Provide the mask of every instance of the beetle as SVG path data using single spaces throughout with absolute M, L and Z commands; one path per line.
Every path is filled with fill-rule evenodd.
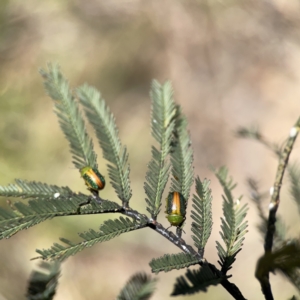
M 170 192 L 167 198 L 166 199 L 166 209 L 165 213 L 168 215 L 166 217 L 172 226 L 179 226 L 184 222 L 185 218 L 186 211 L 185 206 L 185 200 L 183 196 L 183 195 L 178 192 L 174 191 L 175 192 Z
M 80 169 L 80 173 L 86 184 L 88 188 L 89 189 L 97 192 L 105 187 L 105 179 L 96 168 L 93 168 L 89 166 L 87 166 Z

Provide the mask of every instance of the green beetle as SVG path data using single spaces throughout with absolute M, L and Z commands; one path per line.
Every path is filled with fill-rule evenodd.
M 183 196 L 183 195 L 178 192 L 174 191 L 176 192 L 171 192 L 166 199 L 166 209 L 165 213 L 168 215 L 166 217 L 172 226 L 179 226 L 182 224 L 185 219 L 185 213 L 186 215 L 185 206 L 185 200 Z
M 96 168 L 93 168 L 89 166 L 87 166 L 80 169 L 80 173 L 85 182 L 86 186 L 87 184 L 88 189 L 96 191 L 102 190 L 105 186 L 105 179 Z

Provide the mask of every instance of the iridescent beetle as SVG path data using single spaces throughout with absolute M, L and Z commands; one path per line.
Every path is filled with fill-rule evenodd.
M 185 213 L 186 215 L 185 206 L 185 200 L 183 196 L 183 195 L 178 192 L 171 192 L 166 199 L 166 209 L 165 213 L 167 213 L 166 217 L 172 226 L 180 226 L 183 222 L 185 219 Z
M 96 168 L 93 168 L 89 166 L 87 166 L 80 169 L 80 173 L 86 184 L 88 188 L 89 189 L 97 192 L 105 187 L 105 180 L 104 178 Z

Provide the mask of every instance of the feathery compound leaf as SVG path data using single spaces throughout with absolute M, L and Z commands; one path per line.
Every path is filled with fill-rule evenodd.
M 227 276 L 221 277 L 216 276 L 211 270 L 208 265 L 205 264 L 197 270 L 187 270 L 185 276 L 181 276 L 176 279 L 176 283 L 174 287 L 173 291 L 171 295 L 173 296 L 180 295 L 188 295 L 196 293 L 200 291 L 206 292 L 208 287 L 211 285 L 215 285 L 219 284 Z
M 267 215 L 266 217 L 263 207 L 266 205 L 262 203 L 264 199 L 265 198 L 269 197 L 269 192 L 261 193 L 259 190 L 258 184 L 254 179 L 250 178 L 249 177 L 247 181 L 250 191 L 250 195 L 251 195 L 250 199 L 255 203 L 260 219 L 259 223 L 258 223 L 257 227 L 262 237 L 263 238 L 264 238 L 267 230 L 268 220 Z M 276 229 L 274 237 L 274 241 L 275 247 L 280 244 L 280 246 L 285 239 L 286 231 L 286 227 L 280 216 L 275 217 L 277 220 L 275 225 Z
M 224 218 L 221 218 L 221 227 L 222 231 L 220 234 L 226 246 L 226 251 L 218 241 L 217 246 L 218 253 L 220 260 L 219 262 L 222 267 L 222 272 L 226 273 L 231 267 L 234 261 L 237 254 L 241 249 L 242 243 L 245 235 L 247 231 L 247 221 L 244 222 L 245 217 L 248 209 L 246 205 L 239 207 L 239 204 L 241 197 L 235 201 L 234 200 L 231 192 L 234 188 L 237 185 L 233 183 L 232 178 L 227 179 L 228 170 L 224 166 L 219 169 L 214 171 L 216 176 L 219 180 L 223 188 L 225 196 L 223 196 L 223 210 Z
M 171 153 L 172 174 L 173 174 L 171 186 L 172 191 L 177 191 L 181 193 L 186 201 L 186 207 L 189 196 L 191 186 L 193 183 L 193 168 L 192 164 L 193 160 L 193 151 L 191 147 L 191 142 L 190 137 L 187 130 L 187 122 L 186 118 L 182 115 L 180 106 L 177 106 L 177 112 L 175 120 L 174 134 L 172 143 L 173 147 Z
M 236 133 L 237 137 L 251 139 L 253 139 L 257 141 L 273 152 L 276 156 L 280 157 L 282 150 L 283 145 L 277 145 L 279 144 L 269 142 L 261 133 L 259 129 L 256 127 L 254 126 L 249 128 L 245 127 L 241 127 L 236 130 Z
M 275 250 L 271 253 L 267 252 L 258 260 L 256 268 L 255 276 L 260 282 L 264 282 L 265 278 L 269 276 L 269 272 L 273 272 L 277 270 L 281 271 L 298 290 L 300 290 L 300 246 L 299 241 L 295 240 L 281 243 L 281 247 Z
M 14 203 L 12 207 L 13 210 L 7 210 L 0 207 L 0 239 L 8 238 L 22 230 L 27 229 L 39 223 L 57 216 L 76 215 L 78 214 L 79 205 L 88 201 L 91 197 L 86 195 L 73 193 L 68 196 L 62 196 L 57 193 L 56 196 L 57 199 L 44 199 L 43 194 L 40 199 L 31 200 L 26 204 L 19 202 Z M 80 207 L 80 214 L 87 214 L 118 211 L 122 208 L 114 202 L 103 200 L 100 205 L 93 201 L 90 204 Z
M 108 171 L 111 182 L 119 198 L 124 202 L 128 202 L 132 195 L 129 177 L 130 170 L 128 162 L 128 155 L 126 147 L 122 147 L 120 140 L 118 136 L 118 131 L 113 114 L 110 111 L 105 102 L 101 97 L 100 93 L 94 88 L 87 85 L 84 85 L 77 90 L 77 94 L 81 102 L 85 109 L 86 115 L 88 119 L 93 126 L 102 149 L 104 158 L 111 162 L 108 165 Z
M 86 232 L 78 234 L 84 241 L 78 244 L 75 244 L 68 240 L 63 238 L 60 238 L 61 241 L 68 245 L 66 246 L 56 243 L 49 249 L 43 250 L 36 250 L 36 252 L 40 254 L 42 259 L 49 260 L 57 260 L 61 261 L 81 251 L 98 243 L 107 241 L 116 237 L 123 233 L 135 230 L 145 226 L 147 224 L 143 220 L 139 223 L 138 223 L 127 218 L 120 217 L 119 219 L 105 221 L 100 227 L 100 231 L 98 233 L 92 229 Z
M 196 179 L 196 193 L 198 194 L 193 196 L 193 201 L 191 217 L 194 221 L 191 229 L 194 234 L 192 237 L 195 245 L 203 255 L 205 246 L 211 233 L 213 221 L 212 223 L 212 199 L 211 190 L 209 187 L 210 181 L 206 179 L 202 182 L 198 176 Z
M 291 187 L 290 188 L 290 192 L 292 196 L 293 199 L 297 205 L 299 211 L 300 213 L 300 169 L 299 164 L 295 164 L 291 167 L 288 167 L 288 172 L 290 180 Z
M 155 289 L 156 279 L 151 279 L 151 277 L 144 273 L 136 273 L 138 274 L 133 275 L 121 291 L 119 295 L 116 299 L 119 300 L 146 300 L 150 299 Z
M 89 166 L 93 168 L 97 168 L 96 155 L 93 149 L 93 145 L 92 141 L 88 136 L 86 131 L 84 122 L 81 116 L 76 102 L 70 90 L 68 82 L 62 75 L 58 66 L 49 64 L 48 67 L 48 72 L 41 70 L 40 72 L 45 80 L 44 85 L 47 92 L 54 101 L 55 107 L 55 113 L 57 114 L 61 128 L 69 142 L 73 159 L 73 162 L 76 168 L 80 169 L 86 166 Z
M 56 262 L 50 263 L 45 262 L 41 262 L 39 266 L 44 271 L 36 270 L 31 273 L 30 279 L 28 285 L 26 298 L 29 300 L 49 300 L 53 299 L 54 295 L 55 295 L 58 284 L 58 279 L 60 275 L 60 263 Z
M 260 140 L 262 139 L 262 135 L 258 127 L 257 126 L 253 126 L 248 128 L 246 127 L 239 127 L 235 132 L 237 136 L 237 137 L 244 138 L 251 138 L 256 140 Z
M 298 290 L 299 292 L 300 290 L 300 271 L 299 267 L 297 270 L 295 267 L 295 269 L 284 272 L 283 273 L 287 278 Z
M 152 99 L 152 117 L 151 115 L 152 133 L 153 137 L 157 140 L 160 145 L 160 150 L 158 150 L 154 147 L 152 147 L 152 158 L 148 166 L 148 170 L 146 176 L 146 181 L 144 185 L 145 192 L 147 196 L 146 201 L 148 205 L 147 210 L 155 220 L 160 210 L 162 194 L 168 180 L 170 164 L 166 162 L 166 158 L 171 149 L 172 135 L 175 124 L 174 118 L 176 113 L 175 105 L 173 99 L 173 91 L 170 81 L 161 86 L 158 82 L 153 80 L 150 94 Z
M 23 198 L 23 199 L 30 198 L 37 198 L 42 199 L 47 198 L 48 200 L 57 198 L 60 196 L 66 197 L 72 194 L 72 191 L 67 187 L 59 187 L 55 185 L 49 185 L 44 183 L 32 181 L 32 182 L 16 179 L 16 184 L 10 184 L 7 186 L 0 186 L 0 196 L 12 197 Z
M 254 203 L 256 206 L 260 220 L 257 226 L 258 230 L 264 239 L 265 234 L 267 230 L 267 225 L 268 219 L 263 208 L 263 200 L 269 196 L 269 193 L 264 193 L 260 192 L 258 183 L 255 179 L 251 178 L 247 178 L 247 182 L 250 192 L 250 198 Z
M 200 262 L 194 256 L 186 253 L 180 253 L 178 254 L 165 254 L 165 255 L 161 257 L 156 259 L 152 259 L 149 264 L 152 269 L 153 274 L 154 273 L 158 273 L 162 271 L 167 272 L 172 270 L 175 269 L 179 270 L 180 269 L 188 267 L 192 265 L 198 264 Z

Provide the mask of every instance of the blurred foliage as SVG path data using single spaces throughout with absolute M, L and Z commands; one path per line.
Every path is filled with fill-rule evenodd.
M 108 102 L 117 120 L 121 138 L 128 147 L 132 169 L 133 200 L 136 205 L 143 205 L 144 194 L 140 178 L 144 178 L 149 153 L 138 150 L 137 144 L 148 147 L 150 138 L 148 123 L 150 119 L 148 90 L 152 78 L 172 80 L 178 102 L 182 104 L 189 121 L 195 156 L 196 172 L 202 178 L 211 176 L 206 169 L 207 165 L 228 165 L 235 178 L 244 178 L 250 174 L 264 183 L 271 184 L 274 165 L 259 154 L 251 156 L 256 149 L 243 142 L 233 142 L 230 131 L 240 125 L 259 122 L 264 132 L 269 131 L 271 140 L 276 140 L 285 135 L 286 127 L 298 116 L 299 106 L 297 100 L 300 96 L 299 73 L 299 1 L 260 0 L 230 1 L 185 0 L 181 1 L 153 1 L 131 0 L 122 2 L 114 0 L 36 1 L 1 0 L 0 5 L 0 177 L 2 185 L 12 182 L 15 177 L 29 180 L 38 179 L 53 184 L 68 185 L 81 191 L 85 189 L 76 170 L 72 170 L 68 146 L 63 137 L 51 108 L 51 104 L 44 92 L 38 71 L 49 61 L 58 62 L 74 86 L 87 82 L 97 87 Z M 115 287 L 107 284 L 111 277 L 118 281 L 119 288 L 128 277 L 127 268 L 135 268 L 131 273 L 146 265 L 149 257 L 162 255 L 161 243 L 141 234 L 134 254 L 128 243 L 136 243 L 137 235 L 120 240 L 126 259 L 136 261 L 136 266 L 128 265 L 121 254 L 110 249 L 115 244 L 98 248 L 69 262 L 63 277 L 57 299 L 98 299 L 99 294 L 106 295 L 107 299 L 115 297 Z M 81 231 L 104 221 L 94 217 L 69 218 L 47 222 L 8 241 L 2 241 L 1 253 L 0 291 L 8 299 L 24 299 L 27 278 L 33 266 L 27 260 L 34 255 L 35 248 L 49 246 L 54 236 L 64 235 L 64 231 Z M 252 259 L 247 270 L 243 267 L 244 274 L 253 274 L 253 265 L 262 252 L 262 245 L 252 228 L 252 242 L 244 246 L 245 254 L 244 259 Z M 169 294 L 167 276 L 157 287 L 156 299 L 165 299 Z M 108 258 L 114 259 L 119 267 L 119 279 L 106 273 Z M 291 295 L 291 286 L 284 286 L 278 278 L 278 297 L 286 299 Z M 257 286 L 242 276 L 237 285 L 259 290 Z M 220 298 L 217 290 L 211 289 L 203 298 Z M 9 283 L 12 277 L 19 285 L 17 289 Z M 286 213 L 292 216 L 293 208 L 286 207 Z M 96 288 L 85 292 L 85 284 Z M 106 197 L 112 196 L 112 189 L 108 187 Z M 140 241 L 151 247 L 151 251 L 142 245 Z M 290 216 L 291 224 L 297 221 Z M 248 226 L 254 228 L 257 221 Z M 173 275 L 169 277 L 170 283 L 174 279 Z M 98 159 L 99 166 L 104 161 Z
M 26 294 L 28 300 L 52 300 L 55 294 L 56 288 L 57 290 L 58 281 L 60 274 L 60 264 L 57 262 L 51 263 L 41 262 L 39 266 L 41 270 L 34 270 L 31 274 L 28 285 L 27 292 L 27 296 Z
M 154 292 L 155 288 L 156 279 L 150 279 L 152 278 L 148 275 L 144 273 L 135 273 L 129 280 L 123 288 L 120 293 L 117 297 L 116 299 L 119 300 L 149 300 Z

